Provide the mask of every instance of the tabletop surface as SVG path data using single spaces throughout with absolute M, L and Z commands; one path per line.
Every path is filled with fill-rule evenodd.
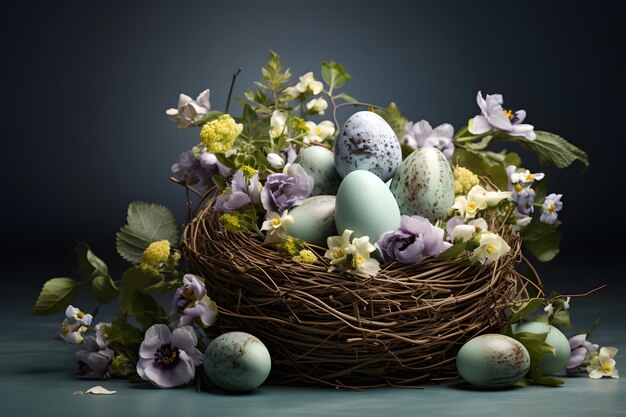
M 45 317 L 35 317 L 29 314 L 43 277 L 26 277 L 32 279 L 30 285 L 9 284 L 8 296 L 0 307 L 2 324 L 0 351 L 0 390 L 3 399 L 0 403 L 0 416 L 142 416 L 208 415 L 213 416 L 368 416 L 397 415 L 458 416 L 485 415 L 503 416 L 552 415 L 626 416 L 626 387 L 623 380 L 615 379 L 592 380 L 587 377 L 567 378 L 564 386 L 556 388 L 536 386 L 495 391 L 475 390 L 460 381 L 442 385 L 427 385 L 419 389 L 382 388 L 363 391 L 344 391 L 312 386 L 263 386 L 251 393 L 237 395 L 197 392 L 191 387 L 163 390 L 141 383 L 130 383 L 124 380 L 90 381 L 76 379 L 73 375 L 77 347 L 56 342 L 52 338 L 62 318 L 62 314 Z M 617 368 L 626 368 L 626 328 L 623 324 L 622 285 L 572 302 L 572 316 L 577 328 L 587 328 L 597 317 L 603 320 L 591 339 L 600 345 L 618 347 Z M 584 274 L 593 273 L 599 277 L 617 270 L 608 266 L 588 266 L 578 267 L 563 265 L 553 270 L 557 282 L 574 290 L 593 286 L 581 281 Z M 72 395 L 77 391 L 84 391 L 97 384 L 119 392 L 112 396 Z M 13 273 L 2 275 L 2 282 L 15 282 Z

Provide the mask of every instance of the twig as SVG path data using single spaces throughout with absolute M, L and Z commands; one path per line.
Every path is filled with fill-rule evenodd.
M 562 294 L 559 296 L 564 297 L 582 297 L 587 296 L 591 294 L 607 287 L 609 285 L 605 284 L 603 284 L 585 293 L 579 294 Z
M 225 109 L 225 113 L 228 113 L 233 89 L 237 77 L 242 70 L 240 66 L 237 71 L 233 74 L 232 79 L 230 86 L 226 105 Z

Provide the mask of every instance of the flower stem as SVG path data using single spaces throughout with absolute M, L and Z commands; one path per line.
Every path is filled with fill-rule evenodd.
M 232 79 L 229 90 L 227 101 L 225 108 L 225 113 L 228 114 L 230 102 L 231 101 L 232 93 L 236 79 L 239 74 L 242 70 L 240 66 L 237 71 L 233 74 Z

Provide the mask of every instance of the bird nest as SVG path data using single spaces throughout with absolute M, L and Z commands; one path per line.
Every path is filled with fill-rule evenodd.
M 318 254 L 319 262 L 313 265 L 294 262 L 277 252 L 274 244 L 265 244 L 256 234 L 227 232 L 218 223 L 218 214 L 213 209 L 214 198 L 210 198 L 185 227 L 181 247 L 189 271 L 205 278 L 209 295 L 218 305 L 219 313 L 216 330 L 222 332 L 238 330 L 254 334 L 266 345 L 272 358 L 272 379 L 278 383 L 306 382 L 346 388 L 361 388 L 379 386 L 410 386 L 456 378 L 455 357 L 463 343 L 479 334 L 496 331 L 506 322 L 505 309 L 510 303 L 527 297 L 532 283 L 515 270 L 522 258 L 520 235 L 506 225 L 500 234 L 511 246 L 510 252 L 491 265 L 470 265 L 466 254 L 453 259 L 439 260 L 430 257 L 415 264 L 385 263 L 375 277 L 364 277 L 338 271 L 328 272 L 330 266 L 323 258 L 324 248 L 308 246 Z

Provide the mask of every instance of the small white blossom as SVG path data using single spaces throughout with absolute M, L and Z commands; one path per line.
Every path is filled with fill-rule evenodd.
M 273 169 L 280 169 L 284 167 L 285 166 L 285 162 L 283 158 L 279 155 L 275 153 L 269 153 L 267 156 L 267 160 L 270 165 Z
M 266 219 L 263 223 L 261 229 L 263 231 L 267 231 L 265 243 L 273 243 L 285 240 L 288 236 L 287 231 L 288 226 L 294 223 L 294 219 L 293 216 L 289 215 L 287 209 L 281 215 L 272 211 L 268 211 L 266 215 Z
M 178 109 L 172 108 L 166 110 L 166 114 L 171 120 L 179 122 L 178 128 L 185 128 L 194 125 L 204 118 L 212 108 L 209 100 L 210 90 L 206 89 L 199 94 L 196 100 L 184 94 L 179 94 Z
M 313 72 L 307 72 L 307 73 L 299 77 L 300 82 L 296 84 L 295 89 L 298 92 L 302 94 L 309 92 L 315 95 L 321 93 L 323 89 L 323 85 L 321 81 L 316 81 L 313 75 Z
M 483 231 L 487 231 L 488 226 L 485 220 L 481 218 L 470 221 L 466 224 L 461 224 L 456 226 L 452 231 L 450 235 L 450 238 L 453 243 L 459 242 L 466 242 L 473 238 L 476 233 L 480 233 Z
M 318 124 L 312 121 L 307 121 L 306 124 L 309 130 L 307 134 L 303 138 L 303 142 L 308 144 L 311 143 L 317 143 L 322 142 L 326 139 L 332 136 L 335 132 L 335 126 L 333 122 L 327 120 L 321 122 Z
M 618 349 L 611 347 L 602 347 L 598 353 L 592 353 L 591 359 L 586 369 L 592 379 L 599 379 L 605 376 L 608 376 L 614 378 L 619 378 L 618 370 L 615 368 L 616 362 L 613 358 L 614 358 L 618 351 Z
M 333 236 L 327 238 L 327 245 L 329 249 L 326 252 L 324 256 L 331 260 L 331 265 L 340 265 L 345 263 L 348 255 L 352 255 L 355 250 L 354 246 L 350 242 L 350 237 L 354 231 L 346 229 L 341 236 Z
M 324 256 L 331 260 L 332 269 L 336 266 L 341 266 L 348 271 L 367 276 L 375 276 L 380 270 L 379 262 L 375 259 L 370 257 L 370 253 L 376 250 L 376 247 L 369 242 L 369 237 L 365 236 L 360 238 L 354 238 L 350 243 L 350 237 L 354 231 L 346 229 L 341 236 L 332 236 L 327 239 L 328 249 Z
M 479 262 L 482 264 L 489 264 L 494 262 L 502 256 L 510 251 L 510 247 L 505 240 L 495 233 L 488 232 L 484 232 L 479 235 L 479 246 L 473 252 L 471 259 Z
M 320 97 L 321 98 L 315 98 L 306 103 L 306 106 L 307 110 L 310 114 L 319 115 L 323 115 L 325 110 L 328 108 L 328 104 L 326 100 L 325 99 Z
M 69 305 L 66 310 L 65 315 L 66 313 L 66 319 L 71 323 L 77 323 L 82 326 L 90 326 L 93 319 L 93 316 L 90 314 L 86 314 L 79 309 L 73 306 L 74 305 Z
M 272 114 L 270 121 L 270 129 L 269 134 L 272 139 L 278 138 L 282 135 L 288 134 L 288 129 L 286 125 L 288 114 L 285 110 L 275 110 Z
M 528 170 L 517 172 L 517 167 L 512 165 L 511 165 L 506 168 L 506 172 L 511 186 L 513 190 L 517 193 L 521 192 L 524 188 L 529 188 L 532 183 L 536 180 L 538 181 L 544 178 L 545 174 L 543 173 L 532 173 Z
M 553 307 L 552 303 L 548 303 L 544 308 L 544 312 L 548 314 L 548 316 L 552 316 L 554 313 L 554 305 Z
M 282 91 L 282 93 L 283 97 L 287 100 L 292 100 L 297 98 L 300 94 L 300 93 L 296 88 L 296 87 L 291 86 L 286 88 Z

